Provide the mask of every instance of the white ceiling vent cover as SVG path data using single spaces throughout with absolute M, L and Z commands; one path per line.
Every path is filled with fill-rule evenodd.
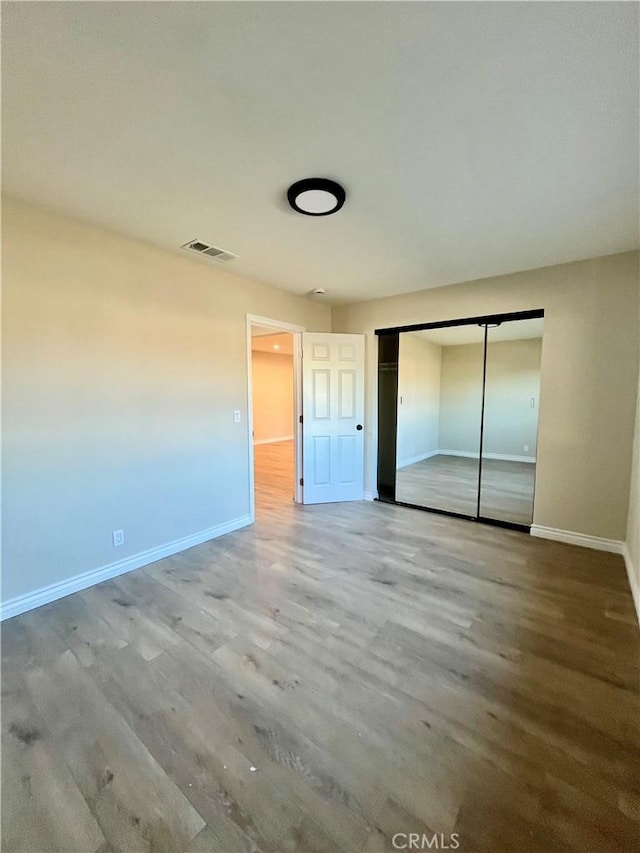
M 210 258 L 219 263 L 226 263 L 240 257 L 235 254 L 217 247 L 207 244 L 200 240 L 194 239 L 182 245 L 182 248 Z

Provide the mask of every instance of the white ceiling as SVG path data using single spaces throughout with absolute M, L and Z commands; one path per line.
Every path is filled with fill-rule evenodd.
M 627 250 L 638 246 L 638 8 L 636 3 L 414 3 L 382 2 L 92 3 L 25 2 L 3 4 L 2 80 L 3 190 L 173 250 L 195 237 L 242 256 L 225 267 L 299 293 L 325 286 L 329 302 L 369 298 Z M 291 182 L 312 175 L 341 180 L 349 194 L 343 210 L 327 219 L 302 217 L 286 207 L 285 192 Z
M 480 343 L 484 341 L 484 327 L 474 324 L 422 330 L 416 332 L 402 333 L 420 336 L 439 346 L 450 346 Z M 497 326 L 490 327 L 488 341 L 492 343 L 503 341 L 542 338 L 544 321 L 542 317 L 515 321 L 504 322 Z

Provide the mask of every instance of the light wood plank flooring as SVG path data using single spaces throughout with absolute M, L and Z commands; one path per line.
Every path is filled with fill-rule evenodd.
M 2 850 L 9 851 L 392 851 L 395 833 L 442 833 L 450 845 L 455 832 L 461 853 L 593 853 L 637 850 L 640 811 L 639 634 L 621 558 L 409 509 L 374 503 L 299 507 L 278 474 L 287 467 L 273 447 L 256 451 L 259 510 L 257 524 L 3 623 L 2 632 Z
M 294 460 L 294 441 L 285 441 L 261 445 L 255 445 L 254 450 L 254 478 L 256 501 L 256 514 L 262 517 L 268 516 L 274 512 L 279 513 L 283 504 L 294 500 L 294 479 L 295 475 Z
M 438 455 L 398 470 L 396 477 L 396 497 L 398 501 L 470 515 L 476 515 L 479 461 L 469 458 Z M 524 524 L 532 523 L 535 474 L 535 464 L 497 460 L 484 459 L 482 470 L 481 515 L 490 518 Z

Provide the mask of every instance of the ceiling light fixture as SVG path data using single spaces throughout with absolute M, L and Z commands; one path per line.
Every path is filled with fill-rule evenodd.
M 280 349 L 280 345 L 278 344 L 274 344 L 273 347 L 274 350 L 278 350 Z
M 289 203 L 294 210 L 305 215 L 314 216 L 326 216 L 337 212 L 344 204 L 346 197 L 345 189 L 336 182 L 328 179 L 320 178 L 308 178 L 296 182 L 290 186 L 287 192 L 287 196 Z

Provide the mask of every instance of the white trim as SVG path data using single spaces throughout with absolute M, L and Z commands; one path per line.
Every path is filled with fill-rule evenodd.
M 427 459 L 437 455 L 441 451 L 435 450 L 426 453 L 411 457 L 397 464 L 396 468 L 399 469 L 403 468 Z
M 556 541 L 588 548 L 598 550 L 619 554 L 623 554 L 624 545 L 623 541 L 602 538 L 576 532 L 536 525 L 532 525 L 530 531 L 532 536 Z
M 291 435 L 278 437 L 274 438 L 255 440 L 254 438 L 253 445 L 262 445 L 281 442 L 290 441 L 294 440 L 295 436 L 293 434 Z
M 374 491 L 365 491 L 363 495 L 363 499 L 366 501 L 373 501 L 377 499 L 378 495 L 377 491 L 373 492 Z
M 505 454 L 483 453 L 483 458 L 493 460 L 518 462 L 532 464 L 536 464 L 536 457 L 528 456 L 522 456 Z
M 199 532 L 134 555 L 125 559 L 72 577 L 32 592 L 10 599 L 2 604 L 0 617 L 2 621 L 56 600 L 104 581 L 142 567 L 253 523 L 251 516 L 246 515 Z
M 529 463 L 536 463 L 536 456 L 524 456 L 483 452 L 483 459 Z M 479 452 L 460 451 L 456 450 L 440 449 L 437 451 L 437 455 L 454 456 L 466 458 L 479 459 Z
M 639 624 L 640 624 L 640 586 L 637 579 L 637 571 L 632 562 L 630 553 L 627 545 L 625 542 L 623 549 L 623 555 L 632 595 Z
M 293 334 L 293 358 L 294 380 L 294 398 L 293 402 L 294 412 L 294 502 L 303 504 L 303 488 L 301 481 L 303 474 L 303 427 L 302 423 L 303 403 L 303 380 L 302 357 L 302 340 L 304 328 Z
M 255 521 L 255 492 L 253 450 L 254 445 L 253 436 L 252 354 L 252 345 L 251 326 L 256 325 L 273 328 L 274 332 L 285 332 L 292 333 L 293 343 L 294 400 L 294 417 L 295 425 L 294 446 L 294 501 L 302 504 L 303 498 L 300 482 L 302 475 L 302 427 L 300 420 L 302 413 L 302 379 L 301 356 L 302 350 L 301 335 L 306 329 L 302 326 L 247 313 L 246 317 L 247 377 L 247 442 L 249 475 L 250 509 L 251 522 Z
M 268 327 L 274 329 L 274 333 L 280 331 L 293 333 L 306 331 L 306 327 L 299 325 L 251 314 L 247 314 L 248 326 L 256 325 Z

